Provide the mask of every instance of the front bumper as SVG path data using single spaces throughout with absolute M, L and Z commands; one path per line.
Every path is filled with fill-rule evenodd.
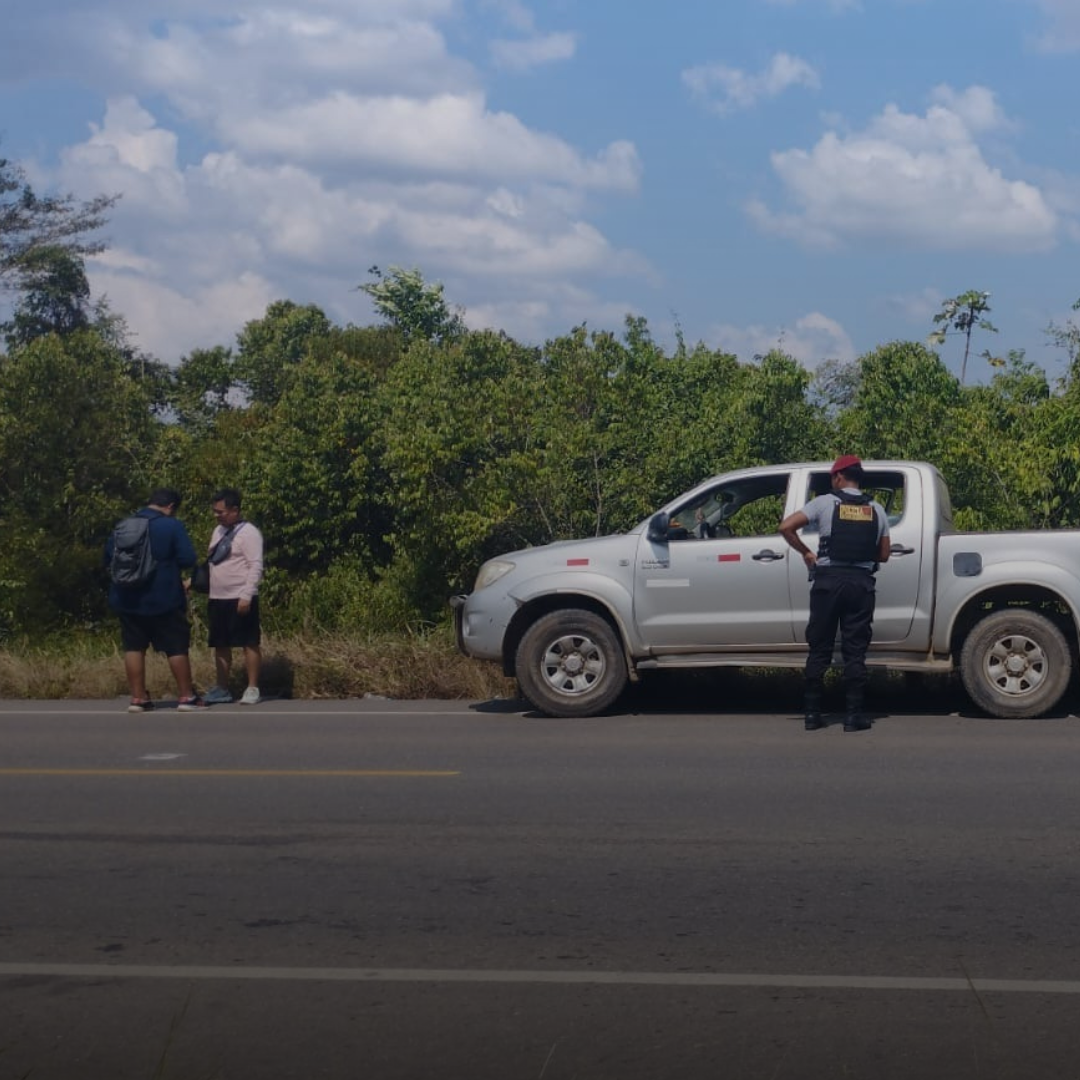
M 449 601 L 453 614 L 456 643 L 459 650 L 468 657 L 486 661 L 503 662 L 503 644 L 509 617 L 514 611 L 514 604 L 495 590 L 483 590 L 479 593 L 452 596 Z

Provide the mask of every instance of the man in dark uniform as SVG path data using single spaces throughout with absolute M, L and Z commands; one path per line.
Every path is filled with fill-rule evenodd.
M 845 733 L 870 729 L 870 722 L 862 712 L 867 675 L 865 656 L 871 640 L 875 598 L 875 572 L 890 556 L 889 524 L 884 509 L 860 491 L 863 481 L 863 465 L 856 455 L 842 455 L 830 469 L 832 491 L 813 500 L 781 522 L 780 531 L 789 545 L 801 554 L 811 574 L 810 613 L 806 636 L 809 652 L 805 668 L 805 729 L 812 732 L 823 727 L 821 708 L 824 676 L 832 661 L 835 638 L 839 627 L 846 699 Z M 797 534 L 810 523 L 816 525 L 820 548 L 815 555 Z

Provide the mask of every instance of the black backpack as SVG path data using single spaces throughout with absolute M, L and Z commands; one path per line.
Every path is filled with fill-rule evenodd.
M 111 580 L 120 588 L 137 588 L 146 584 L 154 574 L 157 564 L 151 550 L 149 530 L 149 519 L 143 516 L 133 515 L 122 520 L 115 527 L 112 538 L 112 557 L 110 565 Z

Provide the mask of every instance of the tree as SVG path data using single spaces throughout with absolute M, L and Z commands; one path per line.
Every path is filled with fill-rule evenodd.
M 1063 326 L 1057 324 L 1051 321 L 1045 332 L 1051 344 L 1056 347 L 1065 349 L 1067 353 L 1070 380 L 1075 381 L 1077 374 L 1076 369 L 1080 356 L 1080 326 L 1073 319 L 1068 319 Z M 1080 311 L 1080 298 L 1072 306 L 1072 311 Z
M 442 283 L 427 285 L 418 269 L 407 270 L 393 265 L 385 275 L 376 265 L 368 271 L 376 280 L 356 287 L 370 296 L 377 311 L 400 332 L 406 345 L 416 340 L 443 343 L 461 335 L 466 330 L 460 313 L 451 313 L 443 295 Z
M 22 296 L 15 306 L 12 318 L 0 325 L 9 350 L 13 350 L 49 333 L 66 334 L 89 327 L 91 320 L 89 283 L 86 276 L 83 259 L 60 246 L 42 246 L 27 253 L 21 260 L 19 286 Z
M 737 435 L 737 457 L 742 464 L 765 464 L 798 460 L 825 450 L 823 414 L 806 399 L 811 376 L 791 357 L 774 348 L 746 370 L 740 393 L 733 402 L 734 409 L 730 422 Z
M 826 360 L 814 371 L 809 388 L 810 399 L 813 403 L 821 407 L 829 418 L 834 419 L 853 404 L 857 395 L 860 376 L 860 368 L 857 361 L 843 361 L 834 358 Z
M 25 273 L 33 271 L 35 253 L 44 248 L 58 249 L 77 259 L 104 251 L 105 243 L 90 237 L 107 222 L 107 213 L 118 200 L 119 195 L 100 195 L 88 201 L 80 201 L 70 194 L 39 197 L 30 186 L 21 167 L 7 159 L 0 157 L 0 288 L 21 288 Z
M 374 518 L 378 486 L 373 479 L 372 450 L 372 375 L 364 366 L 338 352 L 325 357 L 306 356 L 297 367 L 289 384 L 257 433 L 239 479 L 249 506 L 265 528 L 268 562 L 296 576 L 325 571 L 336 558 L 351 553 L 371 565 L 374 548 L 381 546 L 385 527 Z
M 839 446 L 854 449 L 863 457 L 923 459 L 939 463 L 954 431 L 961 398 L 959 382 L 945 367 L 939 356 L 919 343 L 899 341 L 881 346 L 860 358 L 860 375 L 853 405 L 837 418 Z
M 235 377 L 244 384 L 253 403 L 271 406 L 277 402 L 288 387 L 297 367 L 307 354 L 314 341 L 328 335 L 332 325 L 320 307 L 313 304 L 299 305 L 287 299 L 270 303 L 262 319 L 249 321 L 237 336 L 237 350 L 234 366 Z
M 483 558 L 551 536 L 552 532 L 536 524 L 549 508 L 538 509 L 537 474 L 542 469 L 544 421 L 539 417 L 539 370 L 536 352 L 492 331 L 468 332 L 448 346 L 421 341 L 398 361 L 378 390 L 380 453 L 395 522 L 388 534 L 394 558 L 387 572 L 424 618 L 441 618 L 447 592 L 466 587 Z M 563 487 L 589 482 L 575 475 L 567 457 L 563 457 Z
M 185 427 L 207 428 L 220 413 L 230 408 L 229 396 L 234 384 L 234 364 L 231 350 L 222 345 L 207 349 L 196 349 L 182 359 L 173 377 L 169 397 L 169 402 L 179 421 Z
M 36 339 L 0 363 L 0 623 L 5 616 L 22 631 L 44 631 L 77 621 L 82 625 L 104 614 L 105 589 L 101 574 L 102 545 L 116 519 L 143 501 L 153 482 L 169 483 L 169 476 L 150 478 L 145 469 L 160 427 L 153 419 L 145 389 L 129 377 L 124 360 L 91 329 L 61 337 L 53 333 Z
M 997 329 L 983 316 L 991 310 L 987 302 L 990 293 L 970 290 L 944 302 L 941 310 L 932 320 L 941 328 L 929 334 L 928 345 L 944 345 L 949 326 L 965 336 L 965 346 L 961 368 L 960 383 L 964 384 L 972 334 L 975 328 L 997 333 Z M 1001 366 L 1003 361 L 993 357 L 988 349 L 981 354 L 992 366 Z

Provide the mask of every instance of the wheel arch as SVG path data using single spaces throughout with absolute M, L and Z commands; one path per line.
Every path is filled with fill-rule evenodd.
M 503 638 L 502 657 L 503 673 L 509 677 L 516 677 L 516 658 L 521 639 L 533 623 L 549 613 L 566 609 L 581 609 L 596 614 L 607 622 L 617 636 L 623 649 L 631 680 L 636 677 L 635 666 L 627 644 L 627 635 L 622 621 L 612 607 L 596 596 L 586 593 L 575 593 L 560 592 L 537 595 L 521 605 L 511 619 Z
M 1076 613 L 1066 599 L 1052 588 L 1029 584 L 1010 584 L 993 586 L 968 599 L 956 613 L 949 634 L 949 650 L 954 659 L 959 656 L 968 637 L 976 625 L 989 615 L 999 611 L 1012 609 L 1032 611 L 1051 620 L 1064 635 L 1075 657 L 1080 637 L 1078 633 Z

